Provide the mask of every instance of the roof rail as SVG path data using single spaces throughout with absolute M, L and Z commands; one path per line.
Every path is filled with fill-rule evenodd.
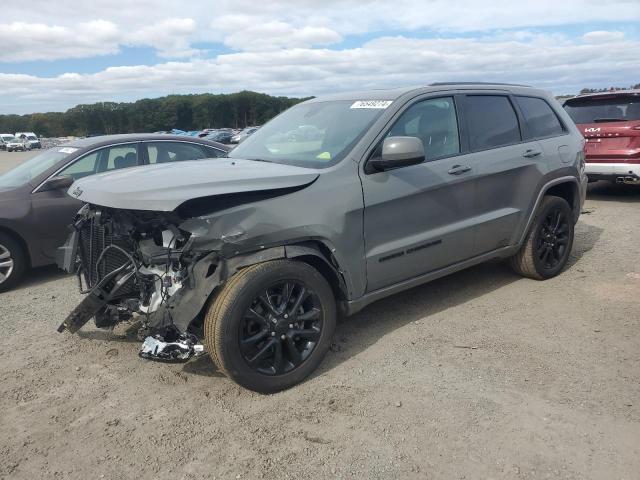
M 528 87 L 532 87 L 529 85 L 517 84 L 509 83 L 487 82 L 436 82 L 428 85 L 431 86 L 444 86 L 467 85 L 486 85 L 507 86 Z

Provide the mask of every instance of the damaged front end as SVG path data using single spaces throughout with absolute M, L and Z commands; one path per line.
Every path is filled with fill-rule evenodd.
M 186 360 L 203 349 L 198 340 L 198 327 L 190 325 L 198 312 L 188 308 L 175 309 L 181 300 L 197 292 L 195 278 L 203 279 L 215 273 L 217 256 L 214 252 L 194 248 L 194 236 L 178 227 L 182 221 L 175 213 L 125 210 L 85 205 L 78 214 L 73 225 L 73 231 L 66 243 L 59 251 L 59 263 L 66 271 L 77 274 L 81 292 L 87 294 L 61 324 L 57 331 L 69 330 L 73 334 L 94 317 L 97 327 L 110 328 L 122 321 L 137 317 L 142 321 L 138 336 L 146 339 L 140 353 L 142 357 L 170 361 Z

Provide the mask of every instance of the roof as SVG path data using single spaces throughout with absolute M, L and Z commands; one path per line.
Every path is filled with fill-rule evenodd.
M 390 89 L 376 89 L 346 92 L 326 95 L 317 97 L 309 100 L 304 103 L 311 103 L 328 101 L 353 100 L 395 100 L 406 94 L 413 93 L 426 93 L 444 90 L 493 90 L 497 89 L 502 90 L 512 90 L 533 89 L 531 87 L 524 85 L 501 83 L 473 82 L 440 82 L 422 86 L 412 86 Z
M 69 142 L 68 145 L 80 148 L 91 148 L 119 143 L 141 141 L 152 141 L 154 140 L 165 141 L 169 140 L 174 141 L 185 141 L 199 143 L 212 146 L 224 150 L 229 150 L 228 146 L 202 138 L 182 135 L 158 134 L 150 134 L 142 133 L 140 134 L 127 134 L 105 135 L 85 138 Z

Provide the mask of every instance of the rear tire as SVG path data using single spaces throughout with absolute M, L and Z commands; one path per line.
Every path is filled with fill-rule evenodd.
M 289 388 L 299 383 L 312 373 L 322 361 L 330 346 L 336 323 L 336 305 L 333 292 L 326 280 L 316 269 L 303 262 L 288 260 L 276 260 L 250 266 L 240 271 L 225 284 L 209 308 L 204 321 L 205 343 L 210 355 L 220 371 L 245 388 L 262 393 L 271 393 Z
M 19 282 L 27 268 L 27 256 L 19 242 L 12 237 L 4 233 L 0 233 L 0 292 L 6 291 L 11 289 Z
M 538 280 L 551 278 L 557 275 L 565 268 L 571 252 L 574 236 L 574 219 L 572 210 L 565 199 L 553 196 L 544 196 L 523 244 L 517 254 L 509 259 L 510 265 L 515 272 L 523 276 Z

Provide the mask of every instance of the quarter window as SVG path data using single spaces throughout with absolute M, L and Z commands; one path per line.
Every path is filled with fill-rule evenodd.
M 412 136 L 421 139 L 424 146 L 426 159 L 431 160 L 460 153 L 460 147 L 457 117 L 453 97 L 444 97 L 442 98 L 430 99 L 422 101 L 411 106 L 401 115 L 389 132 L 388 136 Z
M 540 98 L 517 96 L 516 100 L 527 124 L 530 138 L 539 138 L 560 135 L 565 131 L 557 116 L 547 102 Z
M 471 150 L 482 150 L 516 143 L 521 141 L 518 119 L 514 109 L 508 97 L 492 95 L 471 95 L 466 97 L 467 105 L 466 111 L 470 145 Z

